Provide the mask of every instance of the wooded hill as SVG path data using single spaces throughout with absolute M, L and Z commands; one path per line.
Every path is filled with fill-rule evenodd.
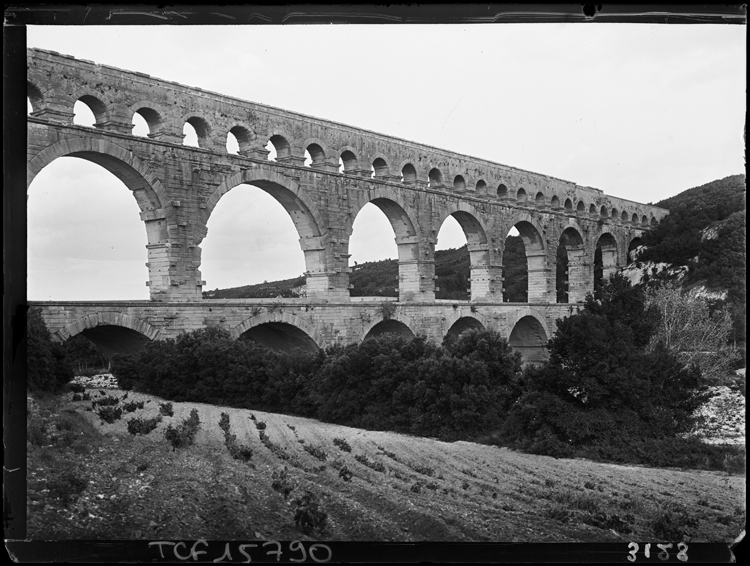
M 438 278 L 436 282 L 436 299 L 469 300 L 469 291 L 470 260 L 466 245 L 456 249 L 440 250 L 435 252 L 435 273 Z M 351 296 L 369 296 L 398 297 L 398 265 L 395 259 L 367 262 L 352 266 L 350 276 Z M 506 242 L 506 250 L 504 259 L 505 273 L 506 296 L 510 302 L 525 302 L 527 294 L 527 278 L 524 246 L 520 236 L 509 236 Z M 240 298 L 297 297 L 305 283 L 304 276 L 296 278 L 226 289 L 220 289 L 204 292 L 204 298 L 216 299 L 229 298 Z

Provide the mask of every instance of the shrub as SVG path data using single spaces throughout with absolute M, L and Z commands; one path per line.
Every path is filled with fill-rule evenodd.
M 170 417 L 174 415 L 173 407 L 172 403 L 160 403 L 159 406 L 159 410 L 161 415 Z
M 294 482 L 289 478 L 287 469 L 285 466 L 284 468 L 275 470 L 272 474 L 272 481 L 271 488 L 282 494 L 285 500 L 287 499 L 290 493 L 294 490 L 295 486 Z
M 110 373 L 116 378 L 119 388 L 126 390 L 132 390 L 137 386 L 139 377 L 138 372 L 138 357 L 134 355 L 122 354 L 117 353 L 112 356 L 110 362 Z
M 429 477 L 433 477 L 435 473 L 435 469 L 428 466 L 412 462 L 408 462 L 407 466 L 416 472 Z
M 70 470 L 65 470 L 57 476 L 51 479 L 48 483 L 48 487 L 50 496 L 60 500 L 63 505 L 67 507 L 71 503 L 75 501 L 86 488 L 88 484 L 88 480 L 74 471 Z
M 72 396 L 72 401 L 76 402 L 78 401 L 82 401 L 83 399 L 83 397 L 77 393 Z
M 266 429 L 266 423 L 261 421 L 256 421 L 255 424 L 257 429 L 262 431 Z
M 347 452 L 351 452 L 351 448 L 349 444 L 345 439 L 337 437 L 333 439 L 333 443 L 339 448 L 343 451 Z
M 66 352 L 62 345 L 52 341 L 50 334 L 38 308 L 32 308 L 27 312 L 26 327 L 27 349 L 27 387 L 29 391 L 36 394 L 47 392 L 57 392 L 74 378 L 73 370 L 66 357 Z
M 312 455 L 312 456 L 321 461 L 326 461 L 327 457 L 326 453 L 323 449 L 318 446 L 305 445 L 303 449 Z
M 219 426 L 224 433 L 225 442 L 230 454 L 234 459 L 246 462 L 252 458 L 253 452 L 249 447 L 238 444 L 236 439 L 236 435 L 232 434 L 230 428 L 230 423 L 229 414 L 222 412 L 220 417 Z
M 85 386 L 81 384 L 77 383 L 70 383 L 69 386 L 70 391 L 74 393 L 79 393 L 81 394 L 85 392 Z
M 130 434 L 135 435 L 139 434 L 144 435 L 148 434 L 156 428 L 158 424 L 162 419 L 161 414 L 159 416 L 147 419 L 145 419 L 138 417 L 130 419 L 127 423 L 128 431 Z
M 165 431 L 165 439 L 171 444 L 174 449 L 185 447 L 193 444 L 195 436 L 200 427 L 200 420 L 196 409 L 192 409 L 189 417 L 185 419 L 175 428 L 170 424 Z
M 294 520 L 297 527 L 304 533 L 310 535 L 314 530 L 323 531 L 327 522 L 327 514 L 320 509 L 317 499 L 313 493 L 309 491 L 305 491 L 303 495 L 295 499 L 293 503 L 296 507 Z
M 109 396 L 96 400 L 92 402 L 92 408 L 95 408 L 96 405 L 103 406 L 113 406 L 119 404 L 120 401 L 118 397 L 110 396 Z M 99 392 L 103 395 L 104 395 L 104 392 Z
M 424 485 L 421 481 L 417 481 L 410 487 L 410 491 L 414 493 L 420 493 L 422 488 Z
M 353 476 L 353 474 L 349 469 L 348 467 L 344 465 L 339 470 L 339 477 L 345 481 L 345 482 L 349 482 Z
M 386 472 L 386 467 L 382 463 L 375 461 L 369 461 L 366 455 L 356 455 L 355 460 L 377 472 L 384 473 Z
M 124 412 L 129 413 L 129 412 L 133 412 L 138 409 L 142 409 L 144 406 L 144 402 L 137 402 L 134 401 L 126 403 L 122 406 Z
M 105 422 L 109 424 L 113 424 L 117 420 L 119 420 L 122 416 L 122 408 L 118 407 L 115 407 L 111 405 L 107 405 L 100 408 L 97 412 L 98 416 Z

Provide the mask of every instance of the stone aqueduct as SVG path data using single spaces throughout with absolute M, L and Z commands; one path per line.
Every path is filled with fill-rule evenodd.
M 27 188 L 42 169 L 60 156 L 74 156 L 102 165 L 130 189 L 139 206 L 147 235 L 149 301 L 37 302 L 52 333 L 58 340 L 82 332 L 107 352 L 137 349 L 146 341 L 174 336 L 183 331 L 215 324 L 274 347 L 320 347 L 337 342 L 350 343 L 381 332 L 422 333 L 435 339 L 473 327 L 493 328 L 505 335 L 530 361 L 544 355 L 543 348 L 557 318 L 565 315 L 593 289 L 595 250 L 600 245 L 605 277 L 625 264 L 630 246 L 668 213 L 665 209 L 607 196 L 601 190 L 360 129 L 222 95 L 48 51 L 28 49 L 28 96 L 33 110 L 28 117 Z M 255 185 L 274 197 L 285 208 L 297 228 L 306 266 L 307 297 L 298 299 L 216 300 L 202 299 L 201 248 L 210 215 L 224 194 L 242 183 Z M 349 240 L 357 213 L 369 202 L 379 207 L 391 223 L 398 251 L 399 281 L 397 302 L 349 298 Z M 471 301 L 436 301 L 434 248 L 440 227 L 448 216 L 455 217 L 467 237 L 471 267 Z M 506 235 L 514 225 L 524 240 L 528 263 L 528 304 L 503 302 L 503 252 Z M 568 256 L 568 303 L 556 303 L 556 253 L 561 244 Z M 97 118 L 93 128 L 73 124 L 73 106 L 79 100 L 87 104 Z M 147 137 L 132 135 L 134 113 L 143 117 L 151 130 Z M 183 146 L 185 122 L 193 125 L 200 147 Z M 238 154 L 229 154 L 225 145 L 230 132 L 240 145 Z M 268 140 L 276 150 L 275 160 L 269 160 Z

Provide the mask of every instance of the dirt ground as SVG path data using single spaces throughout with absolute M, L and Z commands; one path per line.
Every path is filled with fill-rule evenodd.
M 28 505 L 28 537 L 32 539 L 162 539 L 521 542 L 618 542 L 635 540 L 713 542 L 733 542 L 745 529 L 745 477 L 727 473 L 617 465 L 533 455 L 467 442 L 449 443 L 394 433 L 367 431 L 297 417 L 194 403 L 174 403 L 174 413 L 146 436 L 128 434 L 127 420 L 158 416 L 160 399 L 131 391 L 126 401 L 144 401 L 144 407 L 109 425 L 89 409 L 90 401 L 72 401 L 69 392 L 58 411 L 73 410 L 82 415 L 105 436 L 82 447 L 29 446 Z M 85 488 L 75 500 L 64 504 L 50 496 L 51 471 L 64 464 L 86 480 Z M 202 423 L 193 446 L 173 450 L 163 435 L 166 427 L 186 419 L 194 407 Z M 219 425 L 222 412 L 229 415 L 231 432 L 254 453 L 248 463 L 231 458 Z M 326 517 L 306 531 L 294 522 L 306 491 Z M 123 397 L 124 391 L 88 389 L 94 400 L 109 395 Z M 259 423 L 265 423 L 266 443 L 261 442 Z

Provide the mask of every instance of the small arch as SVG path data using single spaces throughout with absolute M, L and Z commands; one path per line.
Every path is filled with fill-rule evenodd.
M 509 341 L 510 347 L 520 352 L 525 364 L 544 363 L 548 358 L 547 344 L 548 340 L 548 335 L 543 324 L 537 316 L 530 314 L 520 318 L 514 325 L 510 334 Z
M 501 199 L 507 199 L 508 197 L 508 190 L 507 186 L 502 183 L 498 185 L 497 192 L 497 196 Z
M 386 162 L 382 157 L 378 157 L 373 161 L 372 166 L 372 176 L 377 178 L 378 177 L 383 177 L 388 175 L 388 166 Z
M 655 217 L 652 217 L 650 223 L 652 227 L 654 227 L 658 226 L 659 223 Z
M 517 190 L 516 200 L 518 204 L 526 203 L 527 199 L 527 195 L 526 191 L 522 188 L 519 188 L 518 192 Z
M 578 214 L 584 214 L 586 209 L 585 204 L 583 201 L 579 201 L 576 210 Z
M 108 120 L 108 112 L 105 104 L 97 98 L 91 95 L 82 95 L 74 104 L 74 115 L 73 124 L 91 127 L 95 127 L 99 124 L 104 123 Z
M 633 213 L 631 220 L 632 224 L 637 225 L 639 221 L 638 222 L 638 217 L 637 213 Z
M 566 212 L 572 212 L 573 208 L 572 202 L 569 198 L 565 200 L 564 204 L 564 208 Z
M 556 195 L 553 195 L 552 199 L 550 204 L 552 209 L 558 209 L 560 208 L 560 204 L 559 199 Z
M 309 165 L 312 167 L 323 165 L 325 162 L 325 151 L 318 143 L 312 143 L 307 146 L 306 150 L 310 157 L 311 161 Z
M 626 211 L 623 211 L 621 215 L 621 221 L 623 222 L 627 222 L 628 220 L 628 215 Z
M 272 145 L 276 153 L 275 160 L 278 161 L 283 160 L 291 156 L 291 148 L 289 143 L 285 137 L 278 134 L 274 134 L 269 139 L 270 144 Z M 274 160 L 270 154 L 269 155 L 269 160 Z
M 589 215 L 591 216 L 595 216 L 596 214 L 596 208 L 595 204 L 591 204 L 589 207 Z
M 434 188 L 442 185 L 442 174 L 438 168 L 432 168 L 428 175 L 428 186 Z
M 614 207 L 611 211 L 611 218 L 613 219 L 617 219 L 619 214 L 618 210 L 615 208 Z
M 356 156 L 351 150 L 346 150 L 341 153 L 339 161 L 340 165 L 339 171 L 345 173 L 353 174 L 357 172 L 358 166 L 358 161 Z
M 235 125 L 227 132 L 227 149 L 229 153 L 234 153 L 238 154 L 249 149 L 253 135 L 248 128 L 240 125 Z M 234 137 L 236 144 L 236 151 L 234 146 L 231 151 L 230 150 L 230 141 L 231 137 Z
M 645 215 L 643 215 L 641 219 L 641 225 L 644 226 L 648 226 L 648 217 Z
M 536 194 L 535 199 L 535 206 L 538 208 L 543 208 L 545 203 L 545 199 L 544 195 L 541 191 Z
M 31 112 L 38 112 L 43 109 L 44 102 L 44 98 L 40 89 L 35 85 L 29 81 L 27 81 L 27 98 L 32 107 Z
M 468 316 L 464 316 L 454 322 L 446 333 L 446 336 L 456 338 L 465 331 L 474 329 L 479 330 L 484 330 L 485 326 L 480 321 L 473 317 Z
M 161 129 L 163 122 L 161 115 L 154 109 L 147 107 L 141 107 L 134 112 L 133 119 L 137 114 L 144 119 L 147 125 L 148 129 L 147 137 L 155 137 Z
M 478 180 L 475 186 L 475 190 L 477 194 L 482 194 L 482 195 L 486 194 L 487 188 L 486 182 L 482 180 Z
M 609 214 L 607 209 L 606 206 L 602 206 L 600 210 L 600 216 L 605 219 L 609 217 Z
M 183 133 L 185 136 L 183 139 L 183 145 L 185 145 L 202 148 L 207 148 L 209 138 L 211 130 L 209 123 L 204 118 L 197 116 L 192 116 L 186 120 L 183 129 Z M 196 137 L 194 139 L 192 134 Z
M 417 173 L 415 168 L 413 164 L 407 162 L 402 169 L 402 182 L 406 184 L 414 184 L 417 179 Z
M 466 188 L 466 183 L 463 176 L 459 175 L 457 175 L 454 179 L 453 188 L 457 191 L 464 191 Z
M 394 334 L 409 339 L 415 336 L 412 330 L 404 323 L 395 319 L 387 319 L 379 322 L 373 325 L 364 336 L 363 340 L 365 340 L 386 334 Z

